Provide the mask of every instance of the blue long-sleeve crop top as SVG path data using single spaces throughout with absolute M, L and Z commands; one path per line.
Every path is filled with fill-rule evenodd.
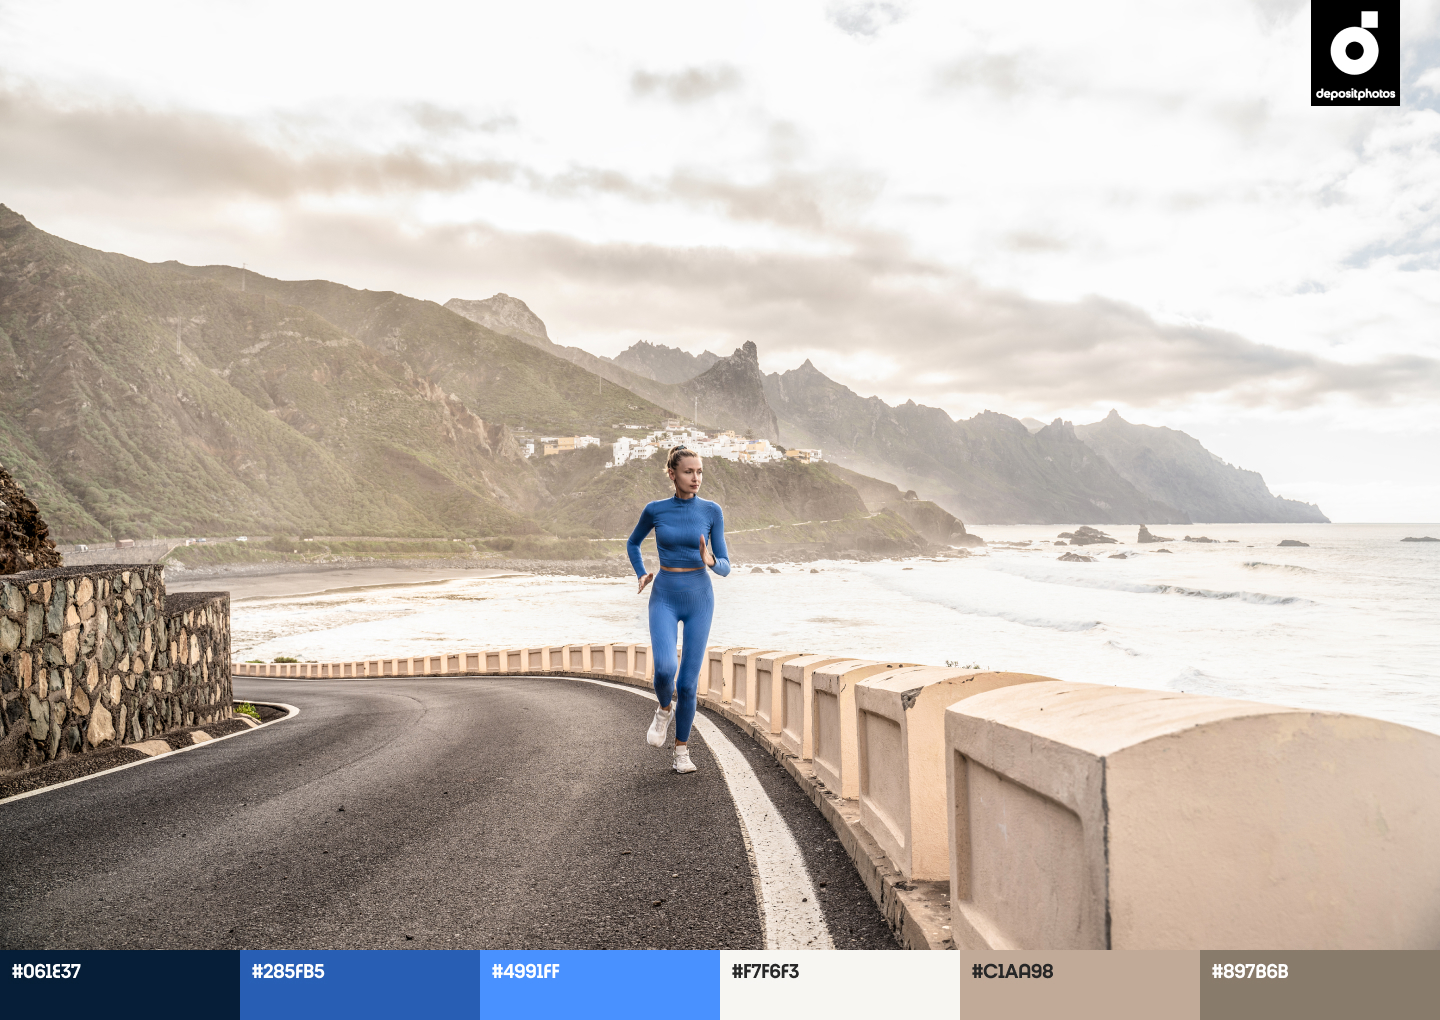
M 723 512 L 718 504 L 695 496 L 684 500 L 672 497 L 647 503 L 628 541 L 628 556 L 639 578 L 647 574 L 640 550 L 641 541 L 654 529 L 660 565 L 664 567 L 694 568 L 705 566 L 700 553 L 699 543 L 703 536 L 716 561 L 711 570 L 725 577 L 731 570 L 725 543 Z

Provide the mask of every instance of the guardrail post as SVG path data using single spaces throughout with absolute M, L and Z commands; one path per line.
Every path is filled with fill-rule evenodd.
M 771 652 L 757 657 L 754 664 L 755 701 L 754 716 L 756 728 L 773 736 L 779 732 L 783 713 L 782 702 L 784 691 L 782 668 L 784 663 L 799 657 L 799 653 L 775 653 Z
M 980 693 L 1019 684 L 1053 682 L 1053 678 L 1024 674 L 923 666 L 885 671 L 855 684 L 860 821 L 906 879 L 944 881 L 950 874 L 949 846 L 946 825 L 944 769 L 945 713 L 948 707 Z
M 857 799 L 859 789 L 856 741 L 855 685 L 860 681 L 881 672 L 910 664 L 900 663 L 882 663 L 858 659 L 845 660 L 816 669 L 812 676 L 812 703 L 810 711 L 814 744 L 813 765 L 816 777 L 829 789 L 845 799 Z
M 1434 946 L 1440 933 L 1440 811 L 1440 736 L 1376 719 L 1204 696 L 1055 681 L 1007 687 L 966 699 L 945 712 L 948 815 L 952 853 L 952 928 L 958 945 L 970 948 L 1099 948 L 1396 949 Z

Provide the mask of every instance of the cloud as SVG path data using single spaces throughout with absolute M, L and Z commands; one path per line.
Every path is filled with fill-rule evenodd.
M 1194 398 L 1216 398 L 1240 407 L 1301 408 L 1343 398 L 1372 408 L 1440 398 L 1440 360 L 1417 355 L 1392 355 L 1352 364 L 1255 342 L 1235 333 L 1198 325 L 1164 323 L 1126 303 L 1095 297 L 1069 302 L 1042 301 L 980 284 L 948 267 L 912 257 L 898 239 L 876 234 L 845 254 L 807 254 L 588 242 L 555 233 L 514 233 L 481 222 L 405 232 L 381 218 L 295 218 L 284 248 L 312 265 L 362 258 L 372 267 L 405 265 L 411 279 L 380 281 L 388 288 L 406 289 L 406 282 L 453 289 L 434 298 L 500 290 L 520 296 L 541 313 L 557 340 L 605 353 L 611 338 L 642 336 L 672 344 L 730 349 L 754 339 L 768 368 L 813 358 L 818 368 L 868 395 L 879 389 L 933 404 L 953 404 L 957 394 L 1000 394 L 1018 404 L 1061 407 L 1113 402 L 1144 408 Z M 886 366 L 867 377 L 847 378 L 843 367 L 867 357 Z
M 732 65 L 715 65 L 707 67 L 694 67 L 671 73 L 656 73 L 639 70 L 635 71 L 630 82 L 632 94 L 642 98 L 658 96 L 678 104 L 685 105 L 700 102 L 739 88 L 742 82 L 741 73 Z
M 64 107 L 25 93 L 0 92 L 0 150 L 25 156 L 7 161 L 4 177 L 7 183 L 28 182 L 56 187 L 93 186 L 119 195 L 134 192 L 200 192 L 245 194 L 272 200 L 290 199 L 306 193 L 364 192 L 373 194 L 409 190 L 456 192 L 483 181 L 513 182 L 526 176 L 522 168 L 512 161 L 436 156 L 418 146 L 404 146 L 380 153 L 338 146 L 307 153 L 301 144 L 273 144 L 260 140 L 253 123 L 183 110 L 155 110 L 128 103 Z M 437 107 L 424 107 L 414 113 L 418 125 L 445 120 L 444 130 L 456 130 L 470 123 L 458 114 L 446 120 Z
M 985 88 L 999 98 L 1009 99 L 1028 91 L 1025 70 L 1019 57 L 1012 54 L 994 54 L 980 53 L 957 60 L 941 68 L 936 74 L 936 83 L 941 90 L 961 90 L 977 87 Z
M 905 19 L 909 13 L 907 4 L 880 0 L 829 0 L 825 8 L 826 19 L 841 30 L 852 36 L 869 39 L 877 37 L 882 30 Z
M 377 152 L 320 141 L 334 125 L 316 120 L 281 120 L 280 140 L 262 137 L 264 124 L 187 111 L 159 111 L 128 103 L 65 108 L 28 95 L 0 91 L 0 151 L 25 154 L 0 172 L 0 183 L 62 188 L 83 185 L 116 194 L 227 195 L 285 202 L 307 195 L 456 193 L 490 182 L 556 198 L 575 199 L 603 193 L 646 204 L 674 203 L 723 215 L 738 222 L 765 223 L 813 233 L 829 230 L 838 212 L 871 202 L 883 183 L 876 175 L 838 170 L 810 172 L 785 168 L 799 145 L 787 125 L 772 125 L 769 134 L 773 169 L 756 181 L 737 181 L 695 168 L 679 168 L 659 177 L 641 178 L 608 167 L 578 166 L 547 174 L 512 159 L 459 158 L 424 140 Z M 496 133 L 514 125 L 510 117 L 476 121 L 463 113 L 425 103 L 402 108 L 403 118 L 423 132 L 443 138 L 461 132 Z

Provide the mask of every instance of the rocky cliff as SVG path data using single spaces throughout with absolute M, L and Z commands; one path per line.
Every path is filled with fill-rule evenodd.
M 1074 427 L 1076 435 L 1117 469 L 1120 474 L 1143 493 L 1183 510 L 1195 523 L 1328 523 L 1328 518 L 1314 505 L 1272 495 L 1259 473 L 1232 466 L 1210 452 L 1190 435 L 1173 429 L 1128 423 L 1113 408 L 1107 417 L 1098 423 Z
M 969 547 L 984 545 L 983 540 L 967 533 L 964 523 L 932 501 L 921 499 L 913 489 L 903 492 L 895 485 L 857 473 L 834 463 L 825 465 L 832 474 L 850 484 L 860 494 L 868 511 L 889 511 L 901 517 L 926 539 L 938 545 Z
M 758 366 L 758 351 L 755 343 L 747 341 L 729 357 L 719 359 L 705 371 L 679 387 L 681 395 L 695 420 L 706 423 L 713 423 L 778 443 L 780 435 L 776 414 L 766 400 L 765 379 Z
M 49 535 L 49 528 L 35 505 L 1 463 L 0 465 L 0 574 L 11 574 L 30 570 L 61 567 L 62 559 Z

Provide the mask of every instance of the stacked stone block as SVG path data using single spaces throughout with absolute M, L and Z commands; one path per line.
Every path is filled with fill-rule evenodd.
M 229 670 L 229 606 L 225 592 L 166 597 L 162 568 L 156 565 L 94 565 L 30 571 L 0 577 L 0 770 L 18 770 L 90 750 L 141 741 L 172 730 L 230 718 L 232 700 Z

